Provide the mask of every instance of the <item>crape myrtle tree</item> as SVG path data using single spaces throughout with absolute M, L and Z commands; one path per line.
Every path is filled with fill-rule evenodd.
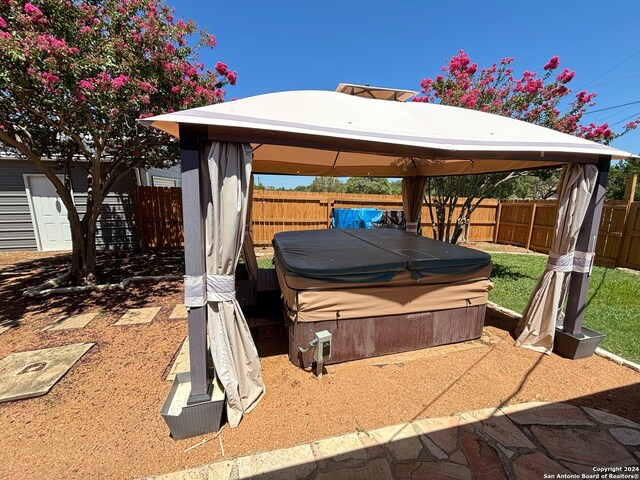
M 141 127 L 136 120 L 156 114 L 224 101 L 224 86 L 236 83 L 236 73 L 219 61 L 211 72 L 198 59 L 198 51 L 216 46 L 215 36 L 198 29 L 194 21 L 173 18 L 173 9 L 156 0 L 104 0 L 82 1 L 60 0 L 0 0 L 0 140 L 5 146 L 31 161 L 53 184 L 67 210 L 72 234 L 72 262 L 70 278 L 73 284 L 95 282 L 95 243 L 96 225 L 104 199 L 117 183 L 137 167 L 166 167 L 176 163 L 178 156 L 177 143 L 158 131 Z M 87 182 L 86 212 L 81 214 L 75 206 L 71 195 L 70 172 L 72 167 L 85 170 Z
M 426 78 L 421 81 L 421 94 L 415 98 L 415 102 L 431 102 L 483 111 L 525 121 L 606 144 L 638 126 L 640 120 L 634 120 L 626 124 L 620 132 L 614 132 L 608 124 L 581 124 L 582 117 L 594 103 L 595 94 L 583 90 L 573 94 L 569 87 L 576 73 L 566 68 L 559 71 L 560 62 L 557 56 L 552 57 L 544 66 L 541 74 L 526 70 L 517 79 L 512 68 L 514 58 L 505 58 L 487 68 L 479 68 L 464 51 L 460 50 L 442 69 L 443 73 L 434 79 Z M 453 243 L 459 240 L 473 212 L 485 197 L 508 196 L 517 184 L 516 180 L 523 175 L 535 175 L 541 198 L 547 198 L 554 193 L 553 187 L 544 189 L 544 185 L 555 185 L 560 173 L 549 170 L 537 172 L 514 172 L 464 176 L 433 177 L 428 180 L 426 198 L 430 211 L 430 219 L 435 238 Z M 463 198 L 460 212 L 454 221 L 454 207 Z

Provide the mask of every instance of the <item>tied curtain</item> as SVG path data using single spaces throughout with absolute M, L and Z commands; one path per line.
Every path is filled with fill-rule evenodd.
M 234 428 L 238 425 L 244 413 L 248 412 L 258 403 L 265 391 L 258 354 L 245 318 L 235 295 L 235 273 L 242 248 L 249 200 L 249 187 L 252 165 L 252 148 L 248 145 L 225 142 L 210 142 L 202 174 L 202 194 L 201 201 L 206 202 L 205 243 L 206 267 L 206 293 L 209 343 L 216 374 L 226 393 L 226 408 L 229 425 Z
M 403 209 L 405 213 L 406 221 L 406 231 L 412 233 L 421 234 L 420 222 L 422 206 L 427 182 L 427 177 L 423 176 L 417 176 L 415 177 L 404 177 L 402 180 Z
M 545 270 L 541 276 L 529 300 L 516 332 L 517 337 L 516 346 L 523 346 L 549 355 L 553 348 L 556 325 L 563 320 L 562 308 L 567 292 L 569 278 L 572 271 L 590 272 L 594 256 L 594 252 L 575 252 L 579 232 L 586 215 L 591 197 L 594 191 L 598 176 L 598 170 L 595 165 L 571 163 L 565 170 L 558 191 L 559 200 L 553 240 Z
M 246 221 L 243 245 L 242 246 L 242 258 L 246 266 L 250 280 L 258 280 L 258 267 L 252 235 L 251 226 L 251 219 L 252 203 L 254 187 L 254 178 L 251 174 L 247 206 Z

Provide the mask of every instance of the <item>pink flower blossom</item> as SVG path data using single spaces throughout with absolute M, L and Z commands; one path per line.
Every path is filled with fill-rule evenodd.
M 84 35 L 91 31 L 91 27 L 84 25 L 86 26 L 81 27 L 80 32 L 80 33 Z
M 181 89 L 180 86 L 176 85 L 171 87 L 171 92 L 175 94 L 179 93 Z
M 544 70 L 553 70 L 558 67 L 559 63 L 559 58 L 558 56 L 554 56 L 543 66 Z
M 81 80 L 79 86 L 90 91 L 94 91 L 96 89 L 95 88 L 92 82 L 88 80 Z
M 233 71 L 235 72 L 228 71 L 226 76 L 227 78 L 227 79 L 231 85 L 235 85 L 236 84 L 237 76 L 237 72 Z
M 429 78 L 426 78 L 421 80 L 420 85 L 423 90 L 428 90 L 433 82 L 433 80 Z
M 228 66 L 225 64 L 219 61 L 218 61 L 215 66 L 215 70 L 221 75 L 226 75 L 228 71 Z
M 39 8 L 32 4 L 27 2 L 24 7 L 24 12 L 28 15 L 32 17 L 38 17 L 43 15 L 42 11 Z
M 0 31 L 0 38 L 4 38 L 6 39 L 11 38 L 12 35 L 8 32 L 4 31 Z
M 207 34 L 206 41 L 207 45 L 211 47 L 215 47 L 217 45 L 217 41 L 215 36 L 211 34 Z
M 565 68 L 561 73 L 557 75 L 556 80 L 560 82 L 561 83 L 567 83 L 571 81 L 575 75 L 575 72 L 569 70 L 569 69 Z
M 111 82 L 112 86 L 117 90 L 121 88 L 126 85 L 129 81 L 129 77 L 125 75 L 122 74 L 117 77 L 112 79 Z
M 138 81 L 137 84 L 138 88 L 143 91 L 149 93 L 153 93 L 158 90 L 151 83 L 144 81 Z
M 5 20 L 1 17 L 0 18 L 0 28 L 7 28 L 7 24 Z

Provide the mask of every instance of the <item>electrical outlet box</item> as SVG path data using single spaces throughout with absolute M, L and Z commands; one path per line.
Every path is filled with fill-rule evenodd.
M 314 351 L 314 358 L 318 363 L 322 363 L 331 358 L 331 333 L 326 330 L 315 333 L 315 337 L 316 343 Z

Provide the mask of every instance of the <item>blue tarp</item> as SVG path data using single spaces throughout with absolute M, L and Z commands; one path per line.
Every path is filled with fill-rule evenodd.
M 332 214 L 332 224 L 333 228 L 364 228 L 369 229 L 373 228 L 372 223 L 381 223 L 383 214 L 381 210 L 370 208 L 356 208 L 352 209 L 340 208 L 334 208 Z

